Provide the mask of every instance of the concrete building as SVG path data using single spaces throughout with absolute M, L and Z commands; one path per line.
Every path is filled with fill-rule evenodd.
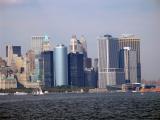
M 123 69 L 124 69 L 125 75 L 126 84 L 127 83 L 135 83 L 139 82 L 137 80 L 137 53 L 134 49 L 133 51 L 130 47 L 124 47 L 124 48 L 120 50 L 119 59 L 119 67 Z
M 114 38 L 110 35 L 104 35 L 104 36 L 99 38 L 98 41 L 98 55 L 99 65 L 98 65 L 99 67 L 98 74 L 99 72 L 98 77 L 98 87 L 101 88 L 106 88 L 107 85 L 111 85 L 116 84 L 115 81 L 115 80 L 117 77 L 118 76 L 114 76 L 112 75 L 117 75 L 116 71 L 113 71 L 113 74 L 111 70 L 110 72 L 110 69 L 117 69 L 119 67 L 118 62 L 118 39 L 116 38 Z
M 137 58 L 137 82 L 140 83 L 141 83 L 141 68 L 140 53 L 140 39 L 138 38 L 134 35 L 123 34 L 119 39 L 119 49 L 123 49 L 125 47 L 130 47 L 131 49 L 136 51 L 137 53 L 136 52 Z
M 31 45 L 31 49 L 36 53 L 34 54 L 39 54 L 43 51 L 47 51 L 50 50 L 50 37 L 46 36 L 33 36 L 32 38 Z
M 70 41 L 69 50 L 70 53 L 78 53 L 76 52 L 82 53 L 83 52 L 81 43 L 80 42 L 77 38 L 76 35 L 73 35 Z
M 17 81 L 16 77 L 13 73 L 12 69 L 9 67 L 1 67 L 0 70 L 0 89 L 6 89 L 17 88 Z
M 7 62 L 7 66 L 11 66 L 13 58 L 13 52 L 12 45 L 7 45 L 6 48 L 6 52 Z
M 54 49 L 54 63 L 55 79 L 55 86 L 59 86 L 68 85 L 68 62 L 67 51 L 67 47 L 62 44 L 57 45 Z

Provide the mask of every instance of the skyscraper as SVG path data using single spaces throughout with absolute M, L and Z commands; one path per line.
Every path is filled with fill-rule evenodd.
M 80 87 L 84 87 L 84 71 L 83 67 L 84 69 L 83 65 L 84 67 L 83 60 L 83 54 L 81 54 L 77 52 L 78 53 L 69 53 L 68 56 L 68 75 L 69 85 L 74 86 Z
M 119 39 L 119 49 L 123 49 L 123 47 L 130 47 L 131 49 L 136 51 L 137 53 L 137 82 L 139 82 L 140 84 L 141 80 L 141 68 L 140 53 L 140 39 L 133 35 L 129 35 L 123 34 Z
M 43 51 L 49 51 L 50 49 L 50 42 L 49 44 L 50 40 L 49 42 L 50 38 L 51 37 L 45 36 L 34 36 L 32 37 L 31 46 L 32 50 L 36 53 L 34 54 L 39 54 Z
M 122 81 L 123 83 L 123 79 L 119 79 L 120 78 L 124 78 L 120 76 L 123 76 L 124 72 L 123 73 L 120 69 L 119 71 L 118 60 L 118 39 L 116 38 L 114 38 L 110 35 L 104 35 L 104 37 L 100 37 L 98 40 L 98 55 L 99 65 L 99 69 L 98 74 L 99 72 L 98 79 L 98 87 L 101 88 L 106 88 L 107 85 L 116 85 L 121 83 Z M 117 81 L 118 79 L 121 81 Z
M 43 82 L 45 87 L 53 87 L 54 85 L 54 64 L 53 55 L 53 51 L 45 51 L 41 53 L 40 67 L 42 75 Z
M 137 54 L 135 53 L 138 53 L 134 50 L 133 50 L 129 47 L 124 47 L 124 48 L 120 50 L 119 59 L 119 67 L 123 69 L 124 69 L 125 75 L 125 77 L 126 83 L 132 82 L 130 83 L 137 83 Z
M 21 57 L 21 46 L 13 46 L 9 44 L 7 45 L 6 46 L 6 50 L 7 64 L 8 66 L 12 66 L 14 63 L 14 59 L 15 57 L 13 56 L 20 57 Z
M 70 41 L 69 49 L 70 53 L 73 53 L 80 52 L 78 53 L 82 52 L 81 45 L 80 41 L 77 39 L 76 35 L 73 35 Z
M 97 86 L 97 72 L 93 69 L 95 68 L 85 68 L 85 72 L 84 70 L 85 74 L 84 77 L 85 75 L 85 87 L 89 87 L 96 88 Z
M 6 48 L 6 52 L 7 62 L 7 66 L 11 66 L 11 65 L 13 58 L 13 51 L 12 47 L 13 49 L 12 45 L 7 45 Z
M 35 67 L 33 75 L 33 81 L 35 81 L 42 82 L 43 78 L 42 74 L 41 73 L 40 63 L 41 57 L 41 52 L 45 51 L 49 51 L 50 50 L 50 46 L 49 41 L 50 37 L 46 36 L 33 36 L 32 39 L 31 44 L 31 48 L 33 51 L 35 55 Z
M 13 54 L 16 54 L 19 58 L 21 55 L 21 46 L 12 46 Z
M 67 51 L 67 47 L 62 44 L 60 44 L 56 46 L 54 50 L 54 63 L 55 79 L 55 86 L 59 86 L 68 85 L 68 62 Z
M 82 51 L 84 55 L 84 58 L 87 58 L 87 43 L 85 37 L 82 35 L 80 39 L 81 47 Z

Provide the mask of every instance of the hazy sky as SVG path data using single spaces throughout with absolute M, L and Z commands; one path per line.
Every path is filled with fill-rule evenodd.
M 142 74 L 143 79 L 151 80 L 160 79 L 160 42 L 160 0 L 0 0 L 0 43 L 3 49 L 0 54 L 4 53 L 4 44 L 10 42 L 15 45 L 23 45 L 23 51 L 26 51 L 30 46 L 31 36 L 37 35 L 41 35 L 48 34 L 52 39 L 53 44 L 63 43 L 68 46 L 72 34 L 76 34 L 78 38 L 82 35 L 85 36 L 88 44 L 88 48 L 89 56 L 93 58 L 97 57 L 97 38 L 99 35 L 110 34 L 118 38 L 122 33 L 136 34 L 141 40 L 141 52 Z

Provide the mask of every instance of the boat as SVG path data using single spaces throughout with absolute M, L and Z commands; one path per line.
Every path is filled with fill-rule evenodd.
M 28 95 L 28 93 L 22 92 L 15 92 L 14 95 Z
M 35 96 L 40 95 L 44 95 L 44 94 L 41 88 L 38 89 L 40 90 L 35 91 L 34 90 L 32 94 Z
M 9 95 L 9 93 L 0 93 L 0 96 Z

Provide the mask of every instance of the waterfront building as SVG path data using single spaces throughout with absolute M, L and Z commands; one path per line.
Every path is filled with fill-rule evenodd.
M 140 39 L 135 36 L 136 35 L 131 35 L 123 34 L 119 39 L 119 49 L 123 49 L 125 47 L 130 47 L 131 49 L 136 51 L 137 53 L 137 82 L 140 83 L 141 83 L 141 68 L 140 53 Z
M 54 85 L 54 64 L 53 55 L 53 51 L 45 51 L 41 53 L 41 60 L 40 64 L 41 72 L 43 76 L 42 80 L 43 79 L 44 86 L 50 88 L 48 87 L 53 87 Z
M 97 88 L 95 87 L 97 87 L 97 79 L 98 81 L 96 70 L 95 72 L 94 68 L 85 68 L 85 72 L 84 70 L 85 74 L 84 77 L 85 75 L 85 87 Z
M 129 47 L 124 47 L 124 48 L 120 50 L 119 59 L 119 67 L 123 69 L 124 69 L 126 83 L 135 83 L 139 82 L 137 80 L 137 54 L 135 53 L 138 53 L 134 50 L 133 50 Z
M 57 45 L 54 49 L 54 63 L 55 79 L 55 86 L 59 86 L 68 85 L 68 62 L 67 51 L 67 47 L 62 44 Z
M 69 85 L 74 86 L 80 87 L 84 87 L 84 68 L 83 70 L 84 66 L 83 68 L 84 64 L 83 59 L 83 54 L 81 54 L 77 52 L 78 53 L 69 53 L 68 56 L 68 75 Z
M 114 38 L 110 35 L 104 35 L 104 37 L 100 37 L 98 40 L 98 58 L 99 62 L 98 79 L 98 87 L 101 88 L 106 88 L 106 86 L 111 85 L 116 85 L 120 84 L 124 82 L 124 72 L 120 70 L 119 71 L 118 59 L 119 61 L 118 54 L 118 39 L 116 38 Z
M 17 78 L 13 73 L 12 68 L 8 67 L 2 67 L 4 68 L 0 68 L 0 89 L 6 89 L 17 88 Z

